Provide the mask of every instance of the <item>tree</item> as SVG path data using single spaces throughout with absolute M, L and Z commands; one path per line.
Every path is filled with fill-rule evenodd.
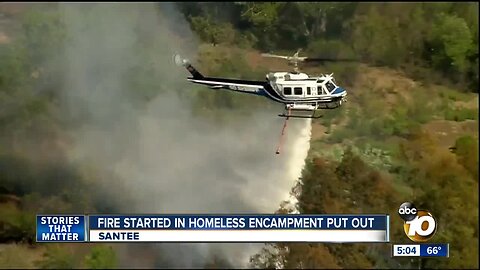
M 242 7 L 240 17 L 246 23 L 248 31 L 253 33 L 258 41 L 257 46 L 264 50 L 271 50 L 277 47 L 277 30 L 279 14 L 278 15 L 279 9 L 286 3 L 276 2 L 236 2 L 237 5 Z
M 269 31 L 275 24 L 278 18 L 278 10 L 282 3 L 274 2 L 249 2 L 245 3 L 236 3 L 239 5 L 243 5 L 243 10 L 241 16 L 246 19 L 256 27 L 258 28 L 262 28 L 264 33 L 265 32 Z
M 403 43 L 399 26 L 396 21 L 381 15 L 377 8 L 370 8 L 368 15 L 356 15 L 353 19 L 351 23 L 353 27 L 352 32 L 351 41 L 356 52 L 365 60 L 378 64 L 396 67 L 405 60 L 406 53 L 405 44 Z
M 192 27 L 195 32 L 199 34 L 200 38 L 206 42 L 216 44 L 222 44 L 220 43 L 229 44 L 233 44 L 236 34 L 231 24 L 227 23 L 220 24 L 215 22 L 209 17 L 202 17 L 199 16 L 190 18 Z
M 275 29 L 276 37 L 276 48 L 278 49 L 295 50 L 299 48 L 305 48 L 307 45 L 307 37 L 308 33 L 305 29 L 304 20 L 303 21 L 304 14 L 300 8 L 298 3 L 288 2 L 278 8 L 278 21 Z
M 447 71 L 452 70 L 457 72 L 461 75 L 465 75 L 465 73 L 469 67 L 468 57 L 473 45 L 472 35 L 468 26 L 465 20 L 455 15 L 451 15 L 443 13 L 436 18 L 436 22 L 431 33 L 431 41 L 436 51 L 432 56 L 433 65 L 438 68 Z

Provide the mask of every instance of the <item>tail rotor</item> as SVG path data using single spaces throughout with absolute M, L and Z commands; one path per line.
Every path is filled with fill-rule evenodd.
M 182 56 L 178 54 L 174 54 L 173 58 L 174 62 L 177 66 L 185 66 L 189 64 L 189 63 L 188 59 L 185 59 L 181 57 Z

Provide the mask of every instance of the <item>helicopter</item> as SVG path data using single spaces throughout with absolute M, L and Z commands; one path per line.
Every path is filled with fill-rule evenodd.
M 180 55 L 174 54 L 174 60 L 177 65 L 183 65 L 189 71 L 192 76 L 186 79 L 193 83 L 205 85 L 212 89 L 225 89 L 240 92 L 264 96 L 276 102 L 285 104 L 285 110 L 289 114 L 280 114 L 279 117 L 298 118 L 319 118 L 322 116 L 314 116 L 317 111 L 323 109 L 334 109 L 340 107 L 343 103 L 347 101 L 347 91 L 343 88 L 338 86 L 332 74 L 316 76 L 310 76 L 305 73 L 299 71 L 298 62 L 316 62 L 339 61 L 352 61 L 348 59 L 335 59 L 321 58 L 299 57 L 300 49 L 292 56 L 286 56 L 263 53 L 262 56 L 279 58 L 287 60 L 295 66 L 293 72 L 271 72 L 266 75 L 266 80 L 262 81 L 209 77 L 205 77 L 186 59 L 182 59 Z M 296 111 L 311 112 L 311 115 L 291 114 Z
M 179 54 L 174 54 L 174 61 L 179 66 L 184 66 L 193 77 L 187 77 L 188 81 L 196 84 L 200 84 L 216 90 L 223 89 L 244 93 L 252 94 L 266 97 L 275 102 L 281 103 L 285 105 L 283 114 L 277 115 L 286 118 L 282 131 L 282 138 L 289 118 L 319 118 L 323 116 L 316 116 L 316 112 L 323 109 L 335 109 L 343 105 L 347 100 L 347 91 L 337 84 L 332 74 L 322 74 L 319 76 L 310 76 L 305 73 L 299 71 L 298 64 L 300 62 L 353 61 L 350 59 L 336 59 L 320 58 L 300 57 L 299 55 L 301 48 L 292 56 L 287 56 L 264 53 L 260 54 L 264 57 L 271 57 L 283 59 L 294 65 L 294 70 L 289 72 L 271 72 L 266 75 L 266 80 L 264 81 L 211 77 L 203 76 L 187 59 L 183 59 Z M 280 145 L 275 153 L 279 154 Z

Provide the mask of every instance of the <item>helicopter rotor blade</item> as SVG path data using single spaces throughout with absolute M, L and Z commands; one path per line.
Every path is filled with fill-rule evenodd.
M 279 58 L 284 59 L 289 61 L 304 62 L 353 62 L 358 61 L 357 59 L 343 58 L 328 58 L 320 57 L 322 58 L 314 57 L 307 57 L 297 56 L 300 51 L 299 49 L 296 54 L 293 56 L 287 56 L 264 53 L 260 54 L 264 57 L 268 57 Z
M 298 55 L 290 56 L 285 56 L 269 54 L 262 54 L 262 56 L 267 57 L 279 58 L 284 59 L 290 62 L 301 62 L 306 61 L 304 60 L 308 58 L 306 57 L 299 57 Z
M 306 62 L 355 62 L 359 61 L 357 59 L 343 58 L 315 58 L 307 57 L 303 60 Z
M 263 53 L 260 55 L 264 57 L 268 57 L 279 58 L 288 60 L 292 57 L 287 56 L 277 55 L 265 53 Z
M 302 62 L 308 66 L 314 63 L 338 62 L 359 62 L 359 60 L 358 59 L 348 58 L 337 58 L 315 57 L 311 57 L 299 56 L 301 49 L 298 49 L 293 56 L 288 56 L 278 55 L 267 53 L 260 54 L 264 57 L 269 57 L 278 58 L 282 59 L 287 60 L 289 65 L 294 65 L 294 70 L 295 72 L 299 72 L 299 64 Z

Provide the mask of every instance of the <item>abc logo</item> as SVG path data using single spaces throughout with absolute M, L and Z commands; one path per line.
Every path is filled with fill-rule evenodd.
M 437 230 L 436 221 L 433 216 L 429 211 L 423 210 L 418 210 L 413 204 L 409 202 L 404 202 L 398 210 L 399 215 L 404 221 L 404 231 L 407 236 L 411 240 L 415 242 L 425 242 L 432 238 Z

